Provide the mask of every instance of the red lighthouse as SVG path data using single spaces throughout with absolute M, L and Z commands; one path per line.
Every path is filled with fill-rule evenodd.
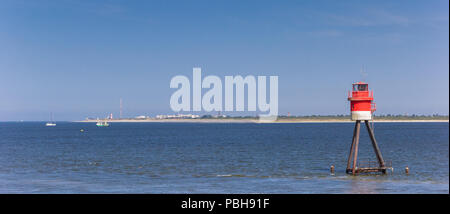
M 376 110 L 375 105 L 373 97 L 373 91 L 369 91 L 368 84 L 363 82 L 358 82 L 353 84 L 352 92 L 349 95 L 348 99 L 350 102 L 351 119 L 356 121 L 354 130 L 352 143 L 348 160 L 346 172 L 354 175 L 361 172 L 381 172 L 385 174 L 387 169 L 386 165 L 376 141 L 374 134 L 369 122 L 372 118 L 372 113 Z M 372 145 L 375 151 L 377 158 L 377 163 L 371 163 L 369 162 L 364 165 L 357 165 L 357 160 L 359 140 L 360 126 L 361 121 L 365 122 L 367 130 L 371 139 Z
M 369 91 L 368 88 L 368 84 L 363 82 L 358 82 L 353 84 L 351 95 L 349 94 L 348 100 L 350 101 L 351 115 L 352 120 L 371 120 L 372 118 L 372 113 L 376 110 L 375 107 L 375 103 L 373 103 L 373 91 Z

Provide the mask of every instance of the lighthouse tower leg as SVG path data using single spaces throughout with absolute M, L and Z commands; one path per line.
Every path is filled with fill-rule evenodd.
M 351 161 L 353 153 L 355 142 L 356 137 L 357 123 L 355 123 L 355 125 L 353 135 L 352 142 L 348 158 L 347 166 L 346 171 L 348 173 L 352 170 L 351 165 Z
M 355 124 L 355 126 L 353 136 L 353 140 L 350 152 L 348 159 L 347 167 L 346 172 L 349 173 L 355 174 L 358 151 L 359 140 L 360 128 L 360 120 L 357 120 Z M 352 163 L 352 167 L 351 165 Z
M 352 174 L 354 175 L 356 174 L 357 162 L 358 149 L 359 141 L 360 125 L 360 120 L 357 120 L 356 123 L 356 132 L 355 141 L 353 163 Z
M 386 173 L 386 169 L 384 160 L 382 156 L 379 148 L 375 139 L 373 131 L 371 128 L 368 120 L 365 120 L 366 127 L 367 129 L 378 161 L 379 167 L 371 168 L 364 168 L 358 169 L 357 166 L 357 161 L 359 141 L 360 129 L 361 120 L 356 120 L 355 126 L 353 134 L 352 144 L 350 150 L 347 163 L 346 173 L 350 174 L 350 173 L 354 175 L 360 172 L 380 171 L 385 174 Z
M 385 167 L 385 163 L 380 151 L 379 147 L 378 146 L 375 138 L 374 135 L 372 128 L 371 128 L 368 120 L 365 120 L 365 122 L 369 135 L 371 139 L 372 145 L 376 154 L 377 158 L 380 168 L 384 168 Z M 385 169 L 381 172 L 386 173 L 386 171 Z

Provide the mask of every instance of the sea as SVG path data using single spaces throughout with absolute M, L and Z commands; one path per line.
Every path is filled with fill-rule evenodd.
M 449 122 L 383 123 L 374 123 L 374 133 L 384 159 L 392 163 L 393 169 L 386 174 L 373 174 L 347 175 L 345 171 L 354 127 L 354 123 L 274 123 L 270 124 L 242 123 L 113 123 L 108 127 L 98 127 L 93 123 L 60 122 L 54 127 L 46 127 L 44 122 L 0 122 L 0 193 L 229 193 L 350 194 L 354 193 L 383 194 L 399 193 L 414 194 L 449 193 Z M 376 157 L 366 129 L 362 123 L 358 157 L 358 161 L 375 161 Z M 330 172 L 330 165 L 335 166 L 335 173 Z M 409 167 L 409 174 L 405 174 L 405 167 Z

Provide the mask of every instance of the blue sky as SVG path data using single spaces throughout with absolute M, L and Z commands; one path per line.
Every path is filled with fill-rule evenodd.
M 322 114 L 348 114 L 347 92 L 353 82 L 365 79 L 374 91 L 378 114 L 449 114 L 449 1 L 437 1 L 151 1 L 40 1 L 0 0 L 0 121 L 17 120 L 48 120 L 50 112 L 54 112 L 55 120 L 79 120 L 87 116 L 102 117 L 111 112 L 117 116 L 119 112 L 119 98 L 124 98 L 124 116 L 149 115 L 172 113 L 169 104 L 170 95 L 176 90 L 169 88 L 170 79 L 176 75 L 185 75 L 192 78 L 192 67 L 202 67 L 203 75 L 216 75 L 222 78 L 226 75 L 279 75 L 279 113 L 297 115 Z M 360 72 L 363 65 L 368 76 L 364 77 Z

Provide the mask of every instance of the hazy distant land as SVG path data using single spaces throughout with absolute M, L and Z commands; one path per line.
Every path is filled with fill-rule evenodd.
M 171 119 L 161 119 L 151 118 L 141 119 L 133 118 L 111 119 L 100 119 L 101 121 L 116 122 L 181 122 L 204 123 L 262 123 L 257 117 L 236 117 L 216 118 L 208 115 L 200 118 L 192 119 L 183 118 Z M 340 116 L 314 116 L 293 116 L 289 117 L 285 116 L 280 116 L 277 120 L 269 123 L 314 123 L 337 122 L 353 122 L 348 115 Z M 430 116 L 405 116 L 396 115 L 392 116 L 374 116 L 374 122 L 449 122 L 449 116 L 436 115 Z M 76 121 L 77 122 L 97 122 L 100 120 L 94 119 L 86 119 L 88 120 Z

